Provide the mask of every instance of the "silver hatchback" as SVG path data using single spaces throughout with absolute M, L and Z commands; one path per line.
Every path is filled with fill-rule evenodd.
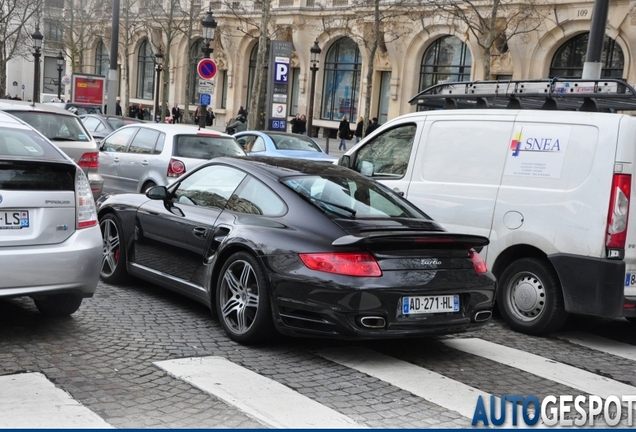
M 41 134 L 26 123 L 8 114 L 0 112 L 0 297 L 31 296 L 40 312 L 53 316 L 62 316 L 72 314 L 78 309 L 84 298 L 94 296 L 100 272 L 102 252 L 102 239 L 98 224 L 95 204 L 88 181 L 82 169 Z
M 104 180 L 104 193 L 143 192 L 156 185 L 165 186 L 173 180 L 190 171 L 200 164 L 212 158 L 222 156 L 246 156 L 244 151 L 233 136 L 208 129 L 198 130 L 195 126 L 156 123 L 125 125 L 101 141 L 100 146 L 99 172 Z

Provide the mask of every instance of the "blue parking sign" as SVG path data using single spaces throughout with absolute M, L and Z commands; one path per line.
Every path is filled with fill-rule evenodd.
M 211 105 L 211 96 L 212 95 L 203 93 L 201 94 L 200 95 L 199 104 L 202 105 Z

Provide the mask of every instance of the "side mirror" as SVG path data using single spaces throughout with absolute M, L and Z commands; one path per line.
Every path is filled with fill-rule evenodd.
M 351 159 L 349 155 L 342 155 L 338 163 L 340 166 L 344 166 L 345 167 L 350 168 Z
M 168 196 L 168 191 L 166 187 L 164 186 L 156 186 L 149 188 L 146 192 L 146 196 L 151 199 L 154 200 L 165 200 Z

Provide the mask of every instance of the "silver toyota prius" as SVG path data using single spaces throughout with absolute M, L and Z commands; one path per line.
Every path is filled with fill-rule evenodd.
M 23 121 L 9 114 L 0 112 L 0 298 L 23 296 L 31 297 L 39 311 L 45 315 L 60 316 L 70 315 L 78 310 L 84 298 L 92 297 L 96 289 L 101 267 L 102 241 L 91 187 L 83 170 L 43 135 Z

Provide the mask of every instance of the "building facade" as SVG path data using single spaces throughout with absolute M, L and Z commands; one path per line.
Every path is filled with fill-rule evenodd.
M 439 13 L 433 1 L 361 0 L 272 0 L 270 20 L 267 31 L 270 39 L 290 41 L 293 46 L 287 115 L 308 114 L 312 79 L 310 49 L 316 40 L 321 49 L 315 81 L 313 126 L 325 131 L 334 131 L 345 114 L 353 122 L 364 113 L 367 91 L 370 85 L 370 117 L 377 117 L 381 123 L 416 109 L 408 101 L 424 88 L 444 80 L 513 79 L 581 76 L 594 2 L 561 0 L 534 4 L 536 16 L 524 30 L 507 34 L 490 59 L 490 77 L 485 77 L 483 45 L 466 23 Z M 156 96 L 156 75 L 155 53 L 161 50 L 166 60 L 158 92 L 169 108 L 176 106 L 193 113 L 198 103 L 196 64 L 203 57 L 202 18 L 211 9 L 218 24 L 211 55 L 218 65 L 212 102 L 218 126 L 235 117 L 240 106 L 249 107 L 252 94 L 263 4 L 257 1 L 199 3 L 188 1 L 178 18 L 171 18 L 174 27 L 167 26 L 166 0 L 150 14 L 150 2 L 139 0 L 127 12 L 127 22 L 120 21 L 119 78 L 118 93 L 125 111 L 129 105 L 152 107 Z M 636 73 L 632 67 L 632 47 L 636 45 L 636 1 L 611 1 L 603 56 L 603 76 L 622 78 L 636 84 Z M 106 75 L 109 60 L 110 24 L 105 20 L 101 32 L 91 32 L 83 51 L 83 64 L 75 71 Z M 379 21 L 380 37 L 372 64 L 373 72 L 369 74 L 374 21 Z M 47 57 L 57 56 L 57 51 L 47 51 L 47 36 L 45 32 L 44 81 L 47 76 Z M 483 2 L 483 18 L 490 13 L 489 2 Z M 67 61 L 65 73 L 70 75 L 73 62 Z M 18 81 L 9 69 L 8 83 Z M 378 15 L 375 9 L 376 2 L 383 13 Z M 25 77 L 26 67 L 18 72 Z M 122 26 L 127 33 L 122 39 Z

